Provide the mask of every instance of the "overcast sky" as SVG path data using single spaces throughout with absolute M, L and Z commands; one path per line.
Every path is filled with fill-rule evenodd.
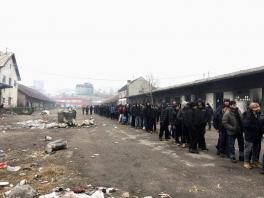
M 264 65 L 264 1 L 245 0 L 162 0 L 158 1 L 152 0 L 135 0 L 131 1 L 121 0 L 96 0 L 90 1 L 82 0 L 22 0 L 0 0 L 0 50 L 6 48 L 15 53 L 22 79 L 22 83 L 29 85 L 36 79 L 45 81 L 45 87 L 48 91 L 63 88 L 74 88 L 76 83 L 89 82 L 93 83 L 96 88 L 105 88 L 110 87 L 119 88 L 125 84 L 127 79 L 131 79 L 151 73 L 159 82 L 159 86 L 163 87 L 196 79 L 203 78 L 203 73 L 210 72 L 210 76 Z

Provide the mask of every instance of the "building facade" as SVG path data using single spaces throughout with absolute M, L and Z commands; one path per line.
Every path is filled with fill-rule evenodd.
M 18 84 L 18 96 L 17 107 L 22 108 L 33 108 L 34 110 L 38 110 L 49 109 L 55 107 L 55 101 L 51 99 L 45 95 L 40 92 L 36 90 L 21 84 Z
M 0 52 L 0 82 L 3 84 L 8 85 L 9 88 L 6 88 L 0 89 L 0 103 L 5 105 L 3 106 L 6 107 L 15 107 L 17 106 L 18 92 L 18 83 L 21 79 L 20 75 L 16 61 L 15 54 L 13 53 L 4 53 Z
M 81 95 L 90 96 L 94 94 L 94 88 L 92 84 L 90 83 L 85 83 L 83 84 L 77 84 L 76 87 L 75 91 L 77 96 L 83 96 Z

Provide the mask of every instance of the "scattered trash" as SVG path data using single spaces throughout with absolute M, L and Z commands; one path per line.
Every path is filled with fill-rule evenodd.
M 55 141 L 54 141 L 47 144 L 45 150 L 46 153 L 50 154 L 55 151 L 65 149 L 67 149 L 67 141 L 60 139 Z
M 117 189 L 113 188 L 107 188 L 106 191 L 107 194 L 113 193 L 117 191 Z
M 85 190 L 81 188 L 75 187 L 77 188 L 73 188 L 72 191 L 77 194 L 84 193 L 85 193 Z
M 50 182 L 48 181 L 41 181 L 41 184 L 48 184 Z
M 164 193 L 160 193 L 159 196 L 159 197 L 164 198 L 173 198 L 168 194 Z
M 27 184 L 27 180 L 23 179 L 25 180 L 20 181 L 20 183 L 19 183 L 21 186 Z
M 41 197 L 38 198 L 57 198 L 61 197 L 57 194 L 59 193 L 54 192 L 46 195 L 39 196 Z
M 2 150 L 0 150 L 0 158 L 3 157 L 7 156 L 6 155 L 4 151 Z
M 123 193 L 122 197 L 127 198 L 131 197 L 130 196 L 129 192 L 124 192 L 126 193 Z
M 20 166 L 16 166 L 12 167 L 11 166 L 7 166 L 7 171 L 14 172 L 16 172 L 20 170 L 22 168 Z
M 147 197 L 143 197 L 146 198 L 152 198 L 152 196 L 145 196 Z
M 26 176 L 26 174 L 24 173 L 20 173 L 19 176 Z
M 219 189 L 221 189 L 220 184 L 218 184 L 217 187 Z
M 4 162 L 0 163 L 0 169 L 5 169 L 7 166 L 7 162 Z
M 101 154 L 94 154 L 94 156 L 99 156 Z
M 25 185 L 19 186 L 19 185 L 15 187 L 10 191 L 4 194 L 9 198 L 34 198 L 36 195 L 37 194 L 35 190 L 29 185 Z
M 0 182 L 0 187 L 4 187 L 9 185 L 9 182 Z
M 197 192 L 201 191 L 203 192 L 205 191 L 201 189 L 197 189 L 199 188 L 195 185 L 188 191 L 191 192 Z
M 53 138 L 49 136 L 45 136 L 45 141 L 51 141 Z

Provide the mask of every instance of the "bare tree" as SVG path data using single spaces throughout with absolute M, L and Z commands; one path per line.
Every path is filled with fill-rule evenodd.
M 149 95 L 151 102 L 152 105 L 154 101 L 153 100 L 153 91 L 157 88 L 159 83 L 158 79 L 155 79 L 152 73 L 150 73 L 146 75 L 146 78 L 148 82 L 149 86 Z

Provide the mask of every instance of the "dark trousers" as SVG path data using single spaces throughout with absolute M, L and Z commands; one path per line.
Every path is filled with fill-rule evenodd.
M 165 130 L 165 139 L 169 139 L 169 135 L 168 124 L 162 124 L 161 122 L 160 127 L 160 131 L 159 138 L 162 138 L 164 133 Z
M 184 124 L 182 124 L 181 127 L 182 127 L 181 131 L 182 133 L 181 137 L 182 137 L 181 141 L 183 144 L 190 143 L 190 139 L 189 134 L 190 134 L 188 130 L 189 130 L 187 126 Z
M 198 140 L 199 148 L 203 150 L 205 150 L 207 148 L 206 145 L 205 136 L 206 130 L 204 126 L 199 126 L 198 128 L 197 126 L 198 137 L 199 135 L 198 139 L 199 138 Z
M 244 161 L 247 162 L 251 162 L 251 158 L 252 160 L 252 162 L 259 162 L 259 148 L 260 146 L 258 142 L 253 142 L 245 141 L 245 146 L 244 157 Z
M 152 131 L 153 131 L 153 125 L 152 118 L 147 117 L 145 120 L 146 120 L 146 125 L 145 123 L 146 130 L 147 132 Z
M 189 149 L 196 150 L 197 150 L 197 147 L 199 139 L 198 131 L 195 129 L 193 129 L 189 128 L 188 130 L 189 132 L 189 136 L 190 140 L 189 138 L 190 143 L 189 145 Z
M 210 129 L 211 131 L 211 124 L 212 120 L 211 119 L 207 121 L 209 131 Z
M 228 136 L 228 146 L 229 156 L 231 159 L 235 159 L 236 158 L 235 151 L 235 142 L 237 138 L 239 150 L 239 157 L 244 157 L 244 138 L 242 132 L 241 134 L 229 135 Z
M 179 125 L 176 125 L 173 127 L 175 131 L 175 141 L 176 143 L 180 143 L 180 137 L 182 141 L 181 135 L 182 133 L 182 129 L 181 125 L 177 124 Z
M 131 126 L 134 127 L 135 127 L 135 116 L 132 116 L 131 122 Z
M 227 141 L 228 143 L 228 138 L 226 130 L 219 130 L 219 134 L 218 141 L 216 148 L 218 149 L 219 154 L 224 154 L 228 155 L 228 148 Z
M 157 122 L 156 124 L 156 118 L 154 118 L 152 119 L 153 131 L 157 132 L 156 131 L 156 126 Z

